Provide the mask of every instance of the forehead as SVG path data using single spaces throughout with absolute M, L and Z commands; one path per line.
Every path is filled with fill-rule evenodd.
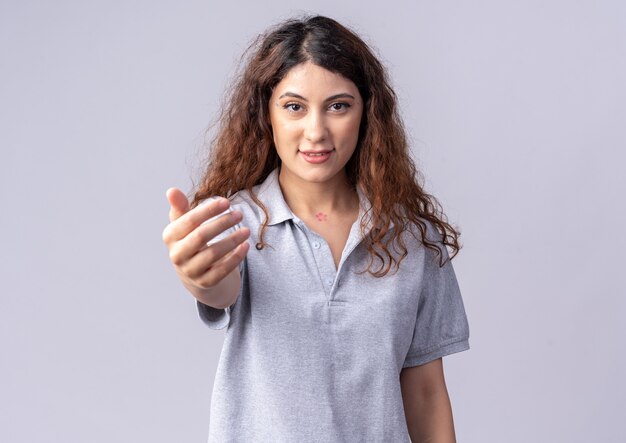
M 354 94 L 358 93 L 358 89 L 352 81 L 338 74 L 307 61 L 307 62 L 299 64 L 290 69 L 280 82 L 275 86 L 273 95 L 280 94 L 287 91 L 299 93 L 302 95 L 326 95 L 329 93 L 349 92 Z

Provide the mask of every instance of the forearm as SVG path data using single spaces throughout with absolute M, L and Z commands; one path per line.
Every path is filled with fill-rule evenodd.
M 450 400 L 445 387 L 432 392 L 423 394 L 412 403 L 412 410 L 406 410 L 407 424 L 412 443 L 455 443 L 456 441 Z
M 200 302 L 208 306 L 221 309 L 230 306 L 235 302 L 239 292 L 241 281 L 239 268 L 236 268 L 215 286 L 208 289 L 202 289 L 187 283 L 183 279 L 182 282 L 186 289 Z

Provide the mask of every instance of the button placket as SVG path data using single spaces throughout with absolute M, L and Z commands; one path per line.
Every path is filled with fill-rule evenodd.
M 310 246 L 316 263 L 320 283 L 330 307 L 330 300 L 332 300 L 332 290 L 335 279 L 336 270 L 330 249 L 325 240 L 317 234 L 309 229 L 301 220 L 294 216 L 294 222 L 302 232 Z
M 332 290 L 335 278 L 336 270 L 332 258 L 332 254 L 325 240 L 309 230 L 308 232 L 310 236 L 310 244 L 317 262 L 320 279 L 329 300 L 329 302 L 332 298 Z

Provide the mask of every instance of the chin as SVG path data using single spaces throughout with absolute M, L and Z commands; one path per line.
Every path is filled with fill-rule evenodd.
M 309 171 L 302 174 L 300 176 L 303 180 L 314 183 L 323 183 L 331 180 L 335 178 L 341 171 L 320 170 L 316 171 Z
M 298 162 L 289 162 L 287 163 L 283 161 L 281 164 L 281 169 L 287 180 L 293 180 L 314 183 L 324 183 L 336 179 L 337 175 L 344 173 L 345 165 L 342 167 L 338 167 L 337 163 L 332 162 L 316 165 L 303 164 Z

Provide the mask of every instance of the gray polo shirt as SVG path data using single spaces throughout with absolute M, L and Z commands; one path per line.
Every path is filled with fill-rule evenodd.
M 212 443 L 243 442 L 301 443 L 312 442 L 409 442 L 399 379 L 401 368 L 423 364 L 443 356 L 468 349 L 469 328 L 459 288 L 451 262 L 439 267 L 438 256 L 407 234 L 403 238 L 409 250 L 397 273 L 377 278 L 368 273 L 356 274 L 367 267 L 369 255 L 361 240 L 359 220 L 353 225 L 337 270 L 328 243 L 292 213 L 282 196 L 276 169 L 255 191 L 269 211 L 270 219 L 265 235 L 266 247 L 259 251 L 254 247 L 264 214 L 245 191 L 238 193 L 231 206 L 243 212 L 242 224 L 251 228 L 250 249 L 241 266 L 242 286 L 236 302 L 228 309 L 216 309 L 197 302 L 200 317 L 210 329 L 225 329 L 225 338 L 214 382 L 208 441 Z M 359 190 L 362 215 L 369 202 Z M 442 239 L 428 223 L 430 239 Z M 444 257 L 449 257 L 446 248 L 441 244 Z

